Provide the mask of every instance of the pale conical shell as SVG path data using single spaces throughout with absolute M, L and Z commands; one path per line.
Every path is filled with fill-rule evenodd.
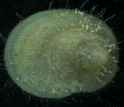
M 63 10 L 51 10 L 47 11 L 39 12 L 29 17 L 23 21 L 18 24 L 13 30 L 10 35 L 6 44 L 5 51 L 5 62 L 7 70 L 10 76 L 15 83 L 21 88 L 27 92 L 33 95 L 41 97 L 50 98 L 60 98 L 65 97 L 77 92 L 92 92 L 102 88 L 110 82 L 114 76 L 118 68 L 117 62 L 118 58 L 118 48 L 116 39 L 113 33 L 109 27 L 102 21 L 93 16 L 77 10 Z

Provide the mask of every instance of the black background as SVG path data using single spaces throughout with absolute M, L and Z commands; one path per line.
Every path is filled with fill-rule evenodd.
M 120 53 L 120 59 L 119 65 L 120 69 L 117 73 L 112 82 L 104 88 L 100 90 L 90 94 L 84 93 L 74 94 L 66 98 L 60 99 L 49 99 L 39 98 L 28 94 L 15 85 L 11 80 L 8 75 L 4 66 L 3 55 L 4 51 L 5 42 L 1 39 L 0 42 L 0 64 L 3 64 L 3 65 L 0 65 L 0 107 L 124 107 L 124 42 L 120 43 L 120 42 L 124 40 L 124 0 L 106 0 L 108 1 L 102 0 L 89 0 L 89 2 L 84 6 L 83 10 L 87 11 L 89 12 L 92 7 L 96 5 L 98 5 L 95 11 L 94 10 L 94 15 L 98 14 L 104 7 L 106 10 L 105 14 L 104 14 L 102 19 L 104 20 L 109 17 L 110 17 L 114 14 L 116 14 L 116 16 L 112 19 L 108 21 L 107 22 L 107 23 L 112 29 L 115 34 L 117 39 L 119 43 Z M 49 4 L 51 0 L 0 0 L 0 35 L 2 34 L 3 36 L 7 38 L 10 32 L 17 23 L 23 19 L 20 17 L 25 18 L 34 13 L 39 11 L 48 10 L 49 8 Z M 52 9 L 65 8 L 66 6 L 66 0 L 55 0 L 52 6 Z M 84 2 L 84 0 L 69 0 L 70 9 L 79 8 Z M 17 15 L 18 12 L 19 15 Z

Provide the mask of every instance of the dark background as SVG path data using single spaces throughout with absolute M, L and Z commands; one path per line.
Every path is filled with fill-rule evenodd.
M 5 38 L 2 37 L 4 40 L 0 39 L 0 107 L 124 107 L 124 42 L 120 43 L 120 42 L 124 40 L 124 0 L 106 0 L 108 1 L 102 0 L 89 0 L 89 2 L 84 6 L 83 10 L 88 10 L 88 13 L 94 5 L 98 5 L 95 11 L 94 10 L 94 15 L 98 14 L 104 7 L 106 10 L 105 14 L 104 14 L 102 19 L 104 20 L 109 17 L 110 17 L 114 14 L 116 14 L 116 16 L 112 19 L 106 22 L 111 27 L 114 32 L 119 43 L 120 53 L 120 59 L 119 65 L 120 69 L 117 73 L 112 82 L 104 88 L 100 90 L 90 94 L 84 93 L 74 94 L 66 98 L 60 99 L 49 99 L 39 98 L 28 94 L 15 85 L 11 80 L 8 75 L 4 66 L 3 54 L 4 50 L 5 43 L 4 41 L 8 36 L 10 32 L 17 23 L 21 20 L 22 20 L 22 17 L 25 18 L 34 13 L 39 11 L 48 10 L 49 6 L 49 4 L 51 0 L 0 0 L 0 35 L 4 35 Z M 66 0 L 55 0 L 55 1 L 52 6 L 52 9 L 65 8 L 66 4 Z M 70 9 L 79 8 L 84 2 L 84 0 L 69 0 Z

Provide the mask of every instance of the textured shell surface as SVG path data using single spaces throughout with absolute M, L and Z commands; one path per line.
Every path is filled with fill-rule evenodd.
M 18 24 L 11 32 L 6 44 L 5 51 L 5 61 L 7 70 L 10 76 L 15 83 L 21 88 L 27 92 L 31 94 L 39 97 L 52 98 L 62 98 L 70 95 L 77 92 L 93 92 L 106 86 L 112 79 L 116 73 L 118 69 L 118 48 L 117 41 L 111 29 L 101 20 L 97 18 L 92 15 L 76 10 L 57 9 L 53 10 L 49 10 L 36 13 L 25 19 Z

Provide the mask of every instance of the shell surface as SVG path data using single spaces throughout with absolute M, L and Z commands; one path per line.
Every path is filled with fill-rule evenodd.
M 6 67 L 9 74 L 13 81 L 21 88 L 27 92 L 31 94 L 39 97 L 52 98 L 62 98 L 70 95 L 77 92 L 92 92 L 102 88 L 108 84 L 112 79 L 117 71 L 118 67 L 117 63 L 118 57 L 118 49 L 117 41 L 113 33 L 109 27 L 102 21 L 95 17 L 86 13 L 76 10 L 64 10 L 58 9 L 60 10 L 52 10 L 40 12 L 32 15 L 21 22 L 14 28 L 9 37 L 6 44 L 5 51 L 5 57 L 4 55 Z

